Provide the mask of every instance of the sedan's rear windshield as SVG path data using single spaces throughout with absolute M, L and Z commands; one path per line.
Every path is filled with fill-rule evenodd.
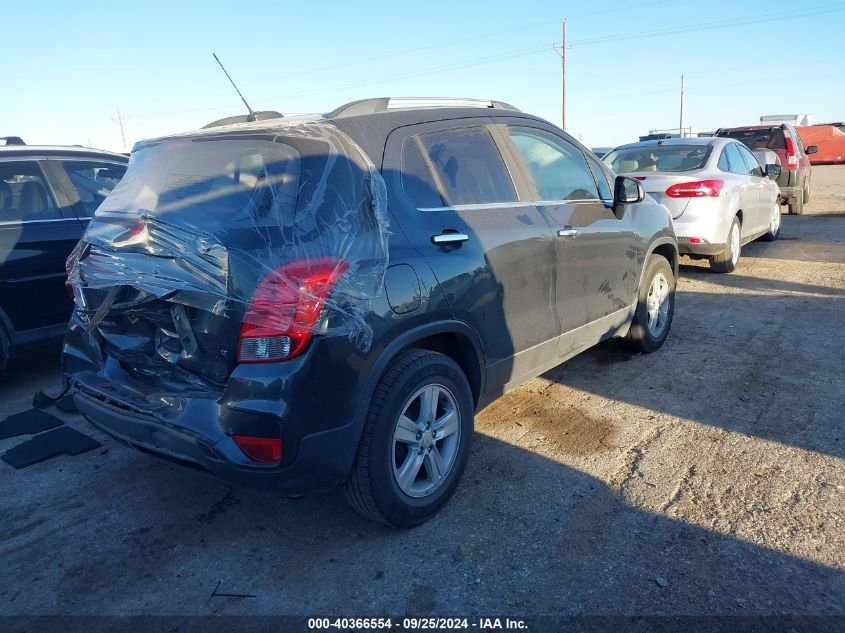
M 699 145 L 651 145 L 617 149 L 604 156 L 602 160 L 610 169 L 619 174 L 638 172 L 679 172 L 690 171 L 702 168 L 706 163 L 710 153 L 710 147 Z
M 743 130 L 730 130 L 718 133 L 718 135 L 738 140 L 752 150 L 758 149 L 781 150 L 786 149 L 783 128 L 777 127 L 776 128 Z

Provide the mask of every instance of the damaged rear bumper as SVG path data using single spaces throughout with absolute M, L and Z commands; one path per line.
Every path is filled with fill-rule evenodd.
M 271 466 L 253 462 L 246 457 L 229 435 L 224 434 L 214 437 L 124 406 L 108 402 L 94 394 L 80 390 L 77 386 L 74 398 L 77 408 L 93 425 L 123 444 L 160 458 L 206 471 L 222 479 L 240 485 L 298 493 L 337 486 L 345 480 L 351 465 L 350 457 L 342 447 L 356 446 L 358 434 L 354 423 L 302 437 L 295 461 L 289 465 Z

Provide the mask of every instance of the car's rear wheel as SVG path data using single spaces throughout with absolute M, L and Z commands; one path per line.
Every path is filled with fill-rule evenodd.
M 764 241 L 774 241 L 778 238 L 780 229 L 781 217 L 780 208 L 778 204 L 774 204 L 773 207 L 770 218 L 770 222 L 768 230 L 761 238 Z
M 803 191 L 803 203 L 805 204 L 809 202 L 810 198 L 810 183 L 807 183 Z
M 376 387 L 367 416 L 355 462 L 345 488 L 347 499 L 354 508 L 365 517 L 398 527 L 412 527 L 429 519 L 442 508 L 456 488 L 467 462 L 473 426 L 474 408 L 470 386 L 460 367 L 449 356 L 426 350 L 410 350 L 401 354 L 390 366 Z
M 711 269 L 715 272 L 722 273 L 729 273 L 734 271 L 737 267 L 741 252 L 741 226 L 738 218 L 734 218 L 728 233 L 725 251 L 718 255 L 712 256 L 709 259 Z
M 675 279 L 671 265 L 664 257 L 654 254 L 649 259 L 644 273 L 633 320 L 625 341 L 629 348 L 645 353 L 651 353 L 660 348 L 668 335 L 674 311 Z

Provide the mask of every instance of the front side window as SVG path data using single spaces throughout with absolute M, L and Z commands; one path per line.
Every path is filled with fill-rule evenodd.
M 439 196 L 448 205 L 514 202 L 518 199 L 514 186 L 501 155 L 490 134 L 484 127 L 474 127 L 426 133 L 405 140 L 405 145 L 414 144 L 407 148 L 408 162 L 403 158 L 402 187 L 420 209 L 435 204 Z M 414 161 L 422 158 L 439 192 L 431 191 L 431 184 L 426 184 L 427 175 L 418 164 L 415 168 Z M 419 156 L 415 159 L 413 145 L 416 145 Z M 406 166 L 410 171 L 404 173 Z
M 613 194 L 612 187 L 608 179 L 606 172 L 595 158 L 588 156 L 588 161 L 591 167 L 597 183 L 601 199 L 604 201 L 611 201 L 613 198 Z
M 595 180 L 582 152 L 562 139 L 548 132 L 538 129 L 508 126 L 508 133 L 518 153 L 524 162 L 540 199 L 548 201 L 563 200 L 595 200 L 600 198 Z
M 0 221 L 28 221 L 56 219 L 62 217 L 48 188 L 42 171 L 36 161 L 11 161 L 0 164 Z
M 126 166 L 97 162 L 65 161 L 62 165 L 79 199 L 79 203 L 83 208 L 86 216 L 92 216 L 95 211 L 121 179 L 126 171 Z

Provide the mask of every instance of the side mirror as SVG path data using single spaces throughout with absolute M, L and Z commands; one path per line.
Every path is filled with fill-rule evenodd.
M 638 180 L 629 177 L 621 176 L 617 176 L 614 185 L 614 206 L 642 202 L 645 198 L 645 193 L 641 184 Z
M 778 178 L 782 170 L 780 165 L 776 164 L 767 164 L 765 167 L 765 175 L 769 178 L 774 180 Z
M 818 147 L 814 145 L 810 145 L 812 146 L 808 146 L 805 150 L 805 154 L 810 155 L 810 154 L 814 154 L 818 152 Z

